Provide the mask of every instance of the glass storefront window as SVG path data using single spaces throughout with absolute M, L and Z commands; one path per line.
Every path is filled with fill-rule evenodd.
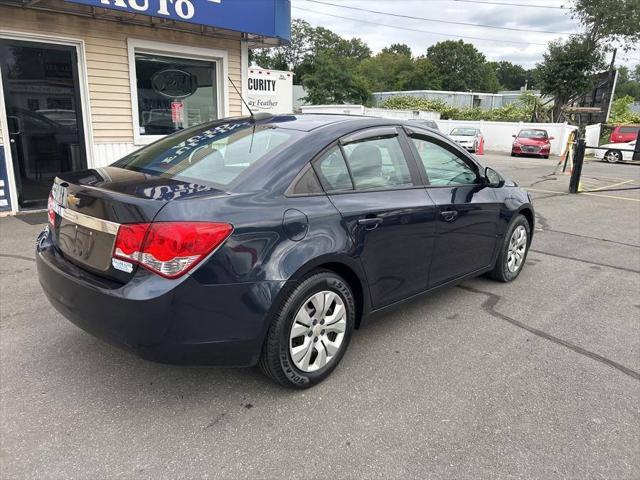
M 216 62 L 182 58 L 135 52 L 135 67 L 138 105 L 139 135 L 165 135 L 218 118 L 218 96 Z

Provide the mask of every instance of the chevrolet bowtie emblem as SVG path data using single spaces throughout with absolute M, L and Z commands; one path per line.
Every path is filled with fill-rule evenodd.
M 74 195 L 72 194 L 68 194 L 67 197 L 67 203 L 69 206 L 78 207 L 80 203 L 80 199 Z

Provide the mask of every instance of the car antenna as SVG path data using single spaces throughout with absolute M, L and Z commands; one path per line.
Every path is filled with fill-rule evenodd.
M 249 112 L 252 119 L 253 120 L 255 120 L 255 116 L 253 112 L 234 83 L 230 77 L 229 75 L 227 78 L 233 87 L 243 103 Z
M 229 75 L 227 78 L 233 87 L 245 106 L 249 112 L 253 125 L 251 140 L 249 148 L 249 153 L 251 153 L 255 134 L 256 122 L 255 124 L 256 119 L 254 114 L 233 81 L 231 79 Z

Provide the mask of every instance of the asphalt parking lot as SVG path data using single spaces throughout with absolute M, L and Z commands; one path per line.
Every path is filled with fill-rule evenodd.
M 517 282 L 503 285 L 481 277 L 412 301 L 380 317 L 356 333 L 341 365 L 326 382 L 310 390 L 298 392 L 279 388 L 254 369 L 216 369 L 175 367 L 146 362 L 89 336 L 61 317 L 45 300 L 35 275 L 33 244 L 45 218 L 42 214 L 0 219 L 0 405 L 1 409 L 0 472 L 2 478 L 471 478 L 569 478 L 638 479 L 640 473 L 640 166 L 589 162 L 584 167 L 583 195 L 567 195 L 568 177 L 551 175 L 557 161 L 488 154 L 482 160 L 532 190 L 537 211 L 536 233 L 526 266 Z

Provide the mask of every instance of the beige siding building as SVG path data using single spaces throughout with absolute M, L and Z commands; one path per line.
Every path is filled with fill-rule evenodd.
M 0 0 L 0 69 L 2 73 L 2 91 L 0 109 L 0 203 L 0 209 L 13 211 L 44 207 L 50 185 L 57 172 L 104 166 L 129 153 L 170 133 L 196 124 L 246 113 L 237 90 L 246 92 L 249 47 L 280 45 L 289 35 L 257 31 L 249 10 L 247 27 L 221 28 L 196 23 L 206 9 L 238 7 L 238 0 L 176 0 L 105 0 L 46 0 L 30 2 Z M 270 7 L 282 15 L 280 31 L 289 31 L 290 0 L 245 0 L 245 6 L 254 1 L 261 8 Z M 147 5 L 150 12 L 160 12 L 172 5 L 177 9 L 166 19 L 129 8 Z M 176 13 L 193 16 L 190 22 L 174 20 Z M 228 16 L 235 22 L 234 12 L 230 11 Z M 110 9 L 96 7 L 109 3 Z M 227 11 L 220 10 L 222 22 Z M 121 1 L 122 9 L 114 9 Z

